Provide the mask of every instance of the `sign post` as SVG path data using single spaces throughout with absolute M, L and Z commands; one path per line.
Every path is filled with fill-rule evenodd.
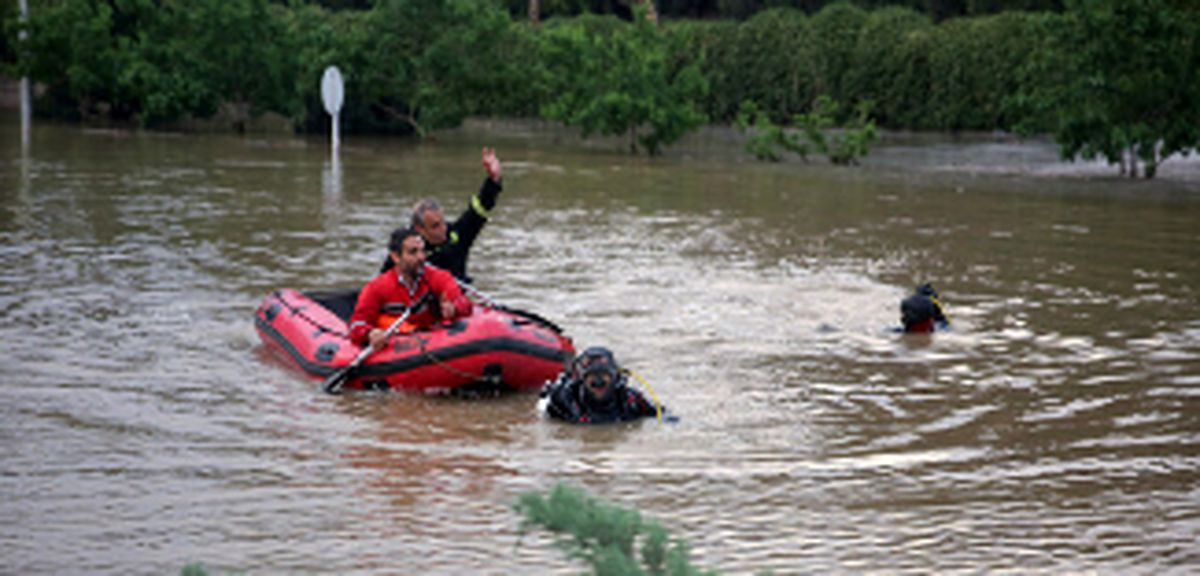
M 28 76 L 22 76 L 19 86 L 20 96 L 21 131 L 22 137 L 22 151 L 27 150 L 30 142 L 31 122 L 32 113 L 30 83 Z M 28 20 L 28 5 L 27 0 L 19 0 L 20 23 L 25 24 Z M 26 39 L 27 33 L 23 26 L 19 34 L 19 42 L 23 43 Z
M 321 87 L 322 98 L 325 110 L 332 118 L 332 152 L 336 157 L 340 144 L 340 133 L 339 116 L 344 97 L 344 85 L 341 73 L 336 66 L 330 66 L 324 70 Z

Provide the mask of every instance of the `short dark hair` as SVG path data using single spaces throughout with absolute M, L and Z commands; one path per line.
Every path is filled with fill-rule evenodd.
M 418 233 L 414 228 L 406 226 L 395 229 L 391 234 L 388 246 L 389 251 L 398 253 L 402 251 L 404 241 L 413 236 L 420 237 Z

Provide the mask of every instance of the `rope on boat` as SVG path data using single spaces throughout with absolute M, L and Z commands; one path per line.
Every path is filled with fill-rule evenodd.
M 277 300 L 282 306 L 290 311 L 294 316 L 298 316 L 301 319 L 306 321 L 324 333 L 329 333 L 349 340 L 349 333 L 336 330 L 325 326 L 303 312 L 304 307 L 295 305 L 289 302 L 276 293 Z
M 434 355 L 426 346 L 425 340 L 418 338 L 422 354 L 436 365 L 454 375 L 476 383 L 494 384 L 498 385 L 501 382 L 497 382 L 483 374 L 477 375 L 461 370 L 450 365 Z

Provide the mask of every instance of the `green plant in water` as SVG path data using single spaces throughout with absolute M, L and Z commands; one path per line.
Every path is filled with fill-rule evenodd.
M 807 162 L 808 148 L 800 140 L 798 136 L 773 123 L 767 114 L 759 110 L 756 104 L 751 101 L 742 101 L 735 123 L 738 127 L 748 133 L 744 148 L 760 160 L 775 162 L 781 161 L 782 156 L 779 148 L 796 154 Z
M 208 576 L 208 572 L 201 563 L 190 563 L 183 567 L 180 572 L 180 576 Z
M 590 496 L 581 489 L 559 484 L 546 494 L 534 492 L 522 494 L 514 508 L 524 516 L 522 533 L 533 527 L 540 527 L 557 535 L 557 543 L 571 558 L 585 562 L 597 576 L 644 575 L 696 576 L 718 574 L 713 571 L 703 571 L 692 566 L 688 558 L 688 545 L 683 539 L 672 539 L 666 529 L 654 520 L 645 519 L 635 510 L 625 509 Z
M 838 128 L 835 121 L 840 111 L 840 104 L 828 96 L 822 94 L 815 102 L 811 112 L 794 116 L 794 123 L 800 130 L 800 134 L 789 131 L 773 123 L 765 113 L 760 112 L 754 102 L 746 101 L 742 103 L 736 123 L 743 130 L 755 129 L 747 136 L 745 149 L 761 160 L 778 161 L 782 158 L 780 150 L 796 154 L 806 161 L 810 150 L 825 156 L 833 163 L 839 165 L 857 165 L 859 159 L 868 155 L 870 143 L 879 137 L 874 123 L 870 118 L 871 102 L 866 101 L 859 104 L 850 122 Z
M 840 104 L 824 94 L 816 99 L 811 113 L 795 115 L 794 121 L 802 130 L 816 151 L 828 157 L 831 162 L 837 165 L 857 165 L 859 159 L 867 155 L 870 143 L 877 139 L 877 131 L 874 123 L 870 118 L 871 102 L 866 101 L 859 104 L 850 122 L 839 128 L 834 125 L 840 109 Z

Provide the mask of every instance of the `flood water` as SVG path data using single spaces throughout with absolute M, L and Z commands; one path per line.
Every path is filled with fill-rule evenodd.
M 155 134 L 37 125 L 25 153 L 14 120 L 0 122 L 0 476 L 0 574 L 168 574 L 196 561 L 219 573 L 502 574 L 580 573 L 542 533 L 521 534 L 516 497 L 564 481 L 655 518 L 691 543 L 695 564 L 727 573 L 1190 573 L 1200 570 L 1200 171 L 1196 158 L 1168 161 L 1157 181 L 1124 181 L 1102 167 L 1058 163 L 1050 144 L 976 138 L 892 137 L 857 170 L 814 163 L 758 164 L 720 130 L 693 137 L 654 160 L 622 154 L 612 142 L 585 143 L 540 127 L 476 124 L 428 143 L 346 137 L 337 167 L 321 139 Z M 262 348 L 251 319 L 259 300 L 274 288 L 322 289 L 361 285 L 378 267 L 388 233 L 418 196 L 436 196 L 456 215 L 482 182 L 479 147 L 495 145 L 504 164 L 505 191 L 471 258 L 477 286 L 503 303 L 535 311 L 561 324 L 579 347 L 602 344 L 648 381 L 680 421 L 587 429 L 540 420 L 532 394 L 470 399 L 389 394 L 330 396 Z M 899 300 L 926 280 L 939 289 L 954 329 L 930 337 L 897 335 Z

